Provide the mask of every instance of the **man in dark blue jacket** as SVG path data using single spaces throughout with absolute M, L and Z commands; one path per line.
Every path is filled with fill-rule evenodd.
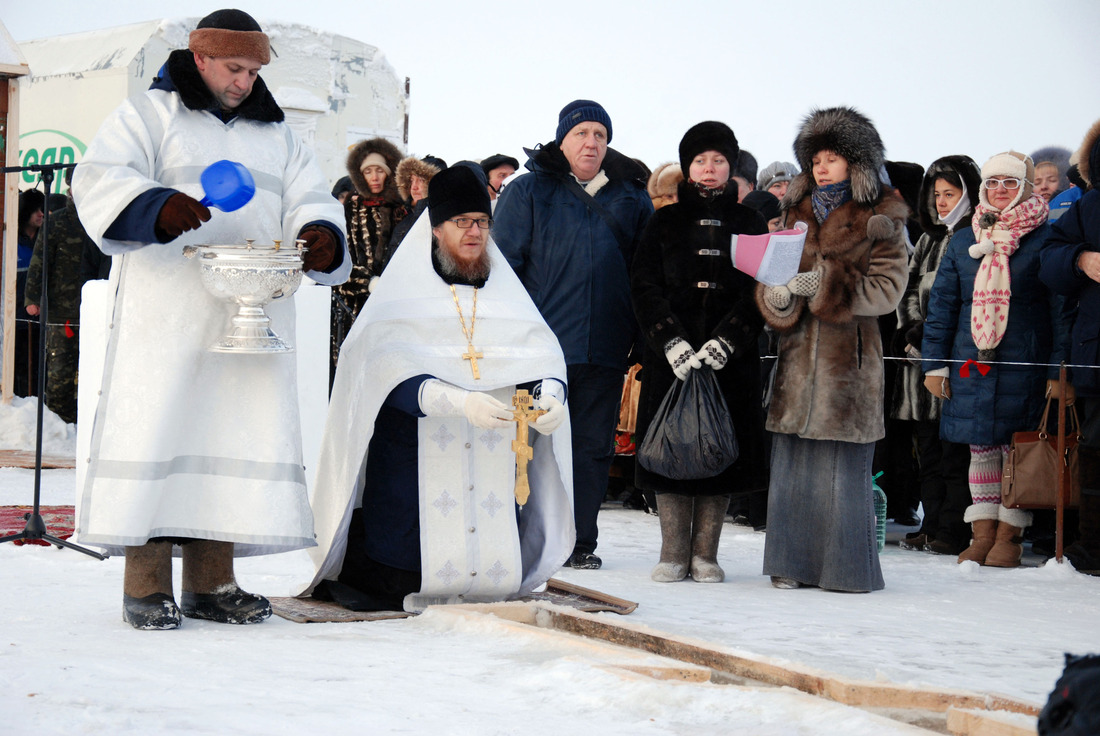
M 1078 571 L 1100 575 L 1100 192 L 1092 181 L 1100 172 L 1100 120 L 1089 131 L 1078 154 L 1080 175 L 1088 185 L 1088 191 L 1055 222 L 1041 254 L 1040 278 L 1054 291 L 1066 296 L 1066 313 L 1074 316 L 1070 338 L 1070 378 L 1076 392 L 1082 425 L 1083 440 L 1079 446 L 1079 466 L 1081 493 L 1079 540 L 1065 549 L 1065 555 Z
M 646 174 L 636 162 L 607 147 L 612 137 L 612 121 L 602 106 L 590 100 L 574 100 L 560 111 L 555 141 L 529 151 L 528 173 L 513 181 L 502 193 L 494 214 L 493 237 L 559 341 L 567 363 L 572 440 L 574 496 L 577 542 L 567 566 L 596 570 L 603 563 L 594 553 L 597 543 L 597 515 L 606 492 L 624 373 L 637 330 L 630 299 L 629 267 L 643 227 L 653 210 L 646 188 Z

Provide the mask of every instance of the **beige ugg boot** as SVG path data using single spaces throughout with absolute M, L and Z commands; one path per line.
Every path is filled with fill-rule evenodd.
M 967 561 L 973 561 L 983 565 L 989 551 L 993 546 L 995 541 L 997 521 L 1001 504 L 985 503 L 969 505 L 964 513 L 963 520 L 971 524 L 972 530 L 972 539 L 968 548 L 961 553 L 956 561 L 960 564 Z
M 985 558 L 984 565 L 989 566 L 1006 568 L 1019 567 L 1022 556 L 1022 535 L 1023 529 L 1002 521 L 997 526 L 995 542 Z

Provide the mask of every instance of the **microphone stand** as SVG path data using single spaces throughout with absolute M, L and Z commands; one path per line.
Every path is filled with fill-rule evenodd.
M 71 549 L 104 561 L 107 556 L 49 534 L 40 512 L 42 457 L 42 437 L 46 382 L 46 363 L 47 359 L 46 338 L 48 305 L 49 257 L 48 239 L 49 229 L 49 214 L 48 197 L 55 171 L 75 167 L 76 163 L 64 163 L 0 168 L 0 173 L 6 174 L 27 171 L 39 172 L 47 195 L 42 226 L 42 279 L 39 320 L 40 329 L 38 375 L 38 395 L 35 458 L 34 490 L 32 511 L 26 515 L 27 522 L 22 532 L 0 538 L 0 544 L 20 540 L 43 540 L 57 546 Z

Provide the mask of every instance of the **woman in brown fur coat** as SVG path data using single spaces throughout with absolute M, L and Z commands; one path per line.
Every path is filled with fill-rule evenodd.
M 350 149 L 347 160 L 347 170 L 356 192 L 345 201 L 345 214 L 349 249 L 353 263 L 351 275 L 347 282 L 333 289 L 332 305 L 330 381 L 334 374 L 341 344 L 368 297 L 370 280 L 382 273 L 387 259 L 386 249 L 394 228 L 409 212 L 395 186 L 393 174 L 402 155 L 395 145 L 380 137 L 359 142 Z
M 884 189 L 879 177 L 885 149 L 871 121 L 850 107 L 812 111 L 805 121 L 793 147 L 802 171 L 793 181 L 782 203 L 785 229 L 800 221 L 809 227 L 799 273 L 787 286 L 757 286 L 757 303 L 766 321 L 779 333 L 778 362 L 766 429 L 774 433 L 764 570 L 777 588 L 792 588 L 805 585 L 850 592 L 866 592 L 884 587 L 876 546 L 871 476 L 874 442 L 884 436 L 883 354 L 877 317 L 895 310 L 906 285 L 907 255 L 903 234 L 908 208 L 894 190 Z

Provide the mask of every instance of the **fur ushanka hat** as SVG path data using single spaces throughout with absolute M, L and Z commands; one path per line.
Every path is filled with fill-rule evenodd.
M 392 172 L 396 169 L 402 155 L 399 149 L 391 142 L 382 138 L 373 138 L 356 143 L 349 151 L 346 163 L 348 174 L 356 190 L 361 196 L 368 197 L 372 195 L 360 168 L 364 160 L 369 156 L 374 155 L 381 156 L 390 172 L 386 179 L 385 185 L 382 193 L 387 200 L 398 202 L 397 190 L 394 184 Z
M 679 159 L 681 171 L 686 181 L 690 175 L 689 171 L 692 160 L 701 153 L 711 150 L 719 152 L 725 156 L 730 165 L 730 174 L 733 175 L 740 151 L 737 140 L 732 130 L 726 124 L 716 121 L 705 121 L 692 126 L 684 135 L 679 145 Z
M 845 158 L 848 163 L 853 199 L 861 204 L 870 204 L 878 201 L 882 191 L 880 175 L 885 159 L 885 149 L 877 130 L 868 118 L 853 108 L 847 106 L 814 110 L 806 117 L 793 145 L 793 150 L 801 172 L 794 179 L 784 199 L 784 204 L 798 202 L 815 188 L 812 159 L 820 150 L 831 150 Z
M 243 57 L 255 60 L 264 66 L 270 62 L 270 40 L 253 17 L 243 11 L 235 9 L 224 9 L 213 12 L 199 21 L 195 30 L 190 33 L 188 49 L 203 56 L 220 57 Z

